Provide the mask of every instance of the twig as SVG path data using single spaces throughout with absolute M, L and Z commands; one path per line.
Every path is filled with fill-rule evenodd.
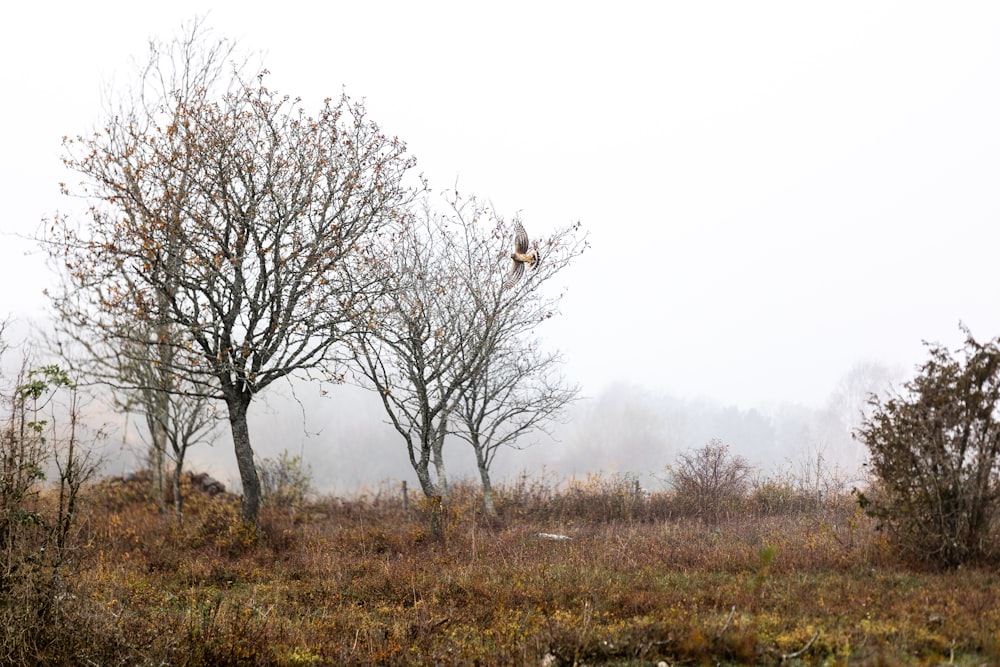
M 781 657 L 781 663 L 788 659 L 796 658 L 806 652 L 819 636 L 819 631 L 817 630 L 811 639 L 802 648 L 797 651 L 787 654 L 783 654 Z
M 725 622 L 719 630 L 716 635 L 716 639 L 719 639 L 728 627 L 734 615 L 736 609 L 736 605 L 733 605 Z

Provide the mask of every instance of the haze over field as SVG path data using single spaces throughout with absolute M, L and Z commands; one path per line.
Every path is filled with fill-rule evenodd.
M 534 235 L 580 219 L 593 247 L 561 277 L 567 289 L 561 315 L 544 325 L 544 340 L 565 353 L 567 377 L 581 385 L 583 397 L 551 440 L 541 435 L 526 452 L 501 454 L 496 477 L 545 469 L 558 476 L 599 471 L 657 472 L 681 450 L 717 437 L 760 465 L 795 466 L 817 453 L 848 469 L 863 456 L 847 434 L 865 391 L 906 375 L 924 356 L 923 340 L 961 343 L 960 320 L 982 339 L 1000 332 L 995 250 L 1000 244 L 1000 91 L 994 81 L 1000 66 L 1000 6 L 990 3 L 851 2 L 822 7 L 793 2 L 581 5 L 577 3 L 507 3 L 493 9 L 455 2 L 328 3 L 321 7 L 293 0 L 282 5 L 214 2 L 207 21 L 215 31 L 263 53 L 272 88 L 305 98 L 313 107 L 342 90 L 365 101 L 372 119 L 407 142 L 434 189 L 458 187 L 492 200 L 501 215 L 519 214 Z M 43 218 L 83 206 L 59 195 L 61 137 L 89 131 L 101 119 L 101 91 L 128 81 L 131 57 L 142 60 L 149 36 L 167 38 L 205 9 L 204 3 L 184 1 L 154 7 L 108 2 L 22 6 L 0 30 L 2 122 L 7 131 L 0 167 L 4 212 L 0 312 L 44 326 L 46 267 L 29 241 Z M 347 489 L 411 475 L 405 453 L 375 399 L 354 387 L 335 388 L 323 399 L 317 386 L 301 383 L 265 396 L 252 415 L 254 444 L 262 456 L 302 452 L 321 489 Z M 238 479 L 224 428 L 214 448 L 194 449 L 190 466 L 206 466 L 227 482 Z M 115 456 L 116 473 L 134 466 L 131 456 Z M 139 445 L 130 432 L 127 452 Z

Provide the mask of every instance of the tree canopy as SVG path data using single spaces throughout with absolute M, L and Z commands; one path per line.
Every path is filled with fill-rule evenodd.
M 53 305 L 71 329 L 82 333 L 97 355 L 102 348 L 138 354 L 186 382 L 182 390 L 223 400 L 227 407 L 244 493 L 244 519 L 256 523 L 260 493 L 245 416 L 252 397 L 277 380 L 316 369 L 332 377 L 342 373 L 336 362 L 345 356 L 336 347 L 365 318 L 384 288 L 383 262 L 376 256 L 379 235 L 386 234 L 414 195 L 405 178 L 414 164 L 402 141 L 383 132 L 361 104 L 345 96 L 326 100 L 315 114 L 308 113 L 300 100 L 267 88 L 264 71 L 249 76 L 237 67 L 228 72 L 218 60 L 227 50 L 205 40 L 196 23 L 189 35 L 167 47 L 155 43 L 134 94 L 92 134 L 65 139 L 65 164 L 83 180 L 65 191 L 84 197 L 90 205 L 85 221 L 58 215 L 46 229 L 46 247 L 65 271 L 64 289 L 52 294 Z

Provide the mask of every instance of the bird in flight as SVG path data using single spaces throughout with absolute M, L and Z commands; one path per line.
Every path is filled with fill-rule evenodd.
M 507 289 L 513 286 L 520 278 L 524 272 L 525 263 L 533 270 L 537 265 L 539 261 L 539 256 L 536 243 L 534 248 L 529 249 L 529 239 L 525 230 L 520 222 L 516 222 L 514 251 L 511 256 L 513 262 L 509 273 L 503 284 L 503 289 Z

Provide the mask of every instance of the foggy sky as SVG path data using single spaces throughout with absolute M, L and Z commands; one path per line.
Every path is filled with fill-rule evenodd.
M 923 357 L 923 339 L 958 345 L 962 320 L 982 339 L 1000 332 L 995 254 L 1000 210 L 1000 86 L 1000 5 L 993 3 L 846 2 L 820 6 L 804 3 L 506 3 L 491 7 L 459 2 L 309 3 L 292 0 L 284 3 L 213 2 L 208 21 L 217 34 L 237 38 L 244 48 L 264 51 L 270 86 L 312 102 L 345 92 L 366 101 L 370 116 L 406 141 L 435 189 L 453 186 L 492 200 L 501 214 L 520 215 L 532 235 L 581 219 L 593 246 L 563 278 L 568 290 L 561 316 L 545 326 L 544 340 L 565 352 L 568 374 L 594 402 L 615 387 L 635 387 L 639 395 L 731 406 L 742 414 L 789 404 L 820 412 L 842 376 L 865 359 L 910 370 Z M 143 59 L 148 36 L 167 38 L 206 5 L 188 0 L 145 6 L 129 3 L 22 3 L 0 27 L 3 146 L 0 154 L 2 311 L 20 319 L 42 320 L 46 269 L 30 244 L 13 235 L 32 235 L 44 217 L 82 205 L 59 196 L 61 137 L 91 130 L 100 119 L 102 87 L 128 81 L 129 58 Z M 282 426 L 301 447 L 302 418 Z

